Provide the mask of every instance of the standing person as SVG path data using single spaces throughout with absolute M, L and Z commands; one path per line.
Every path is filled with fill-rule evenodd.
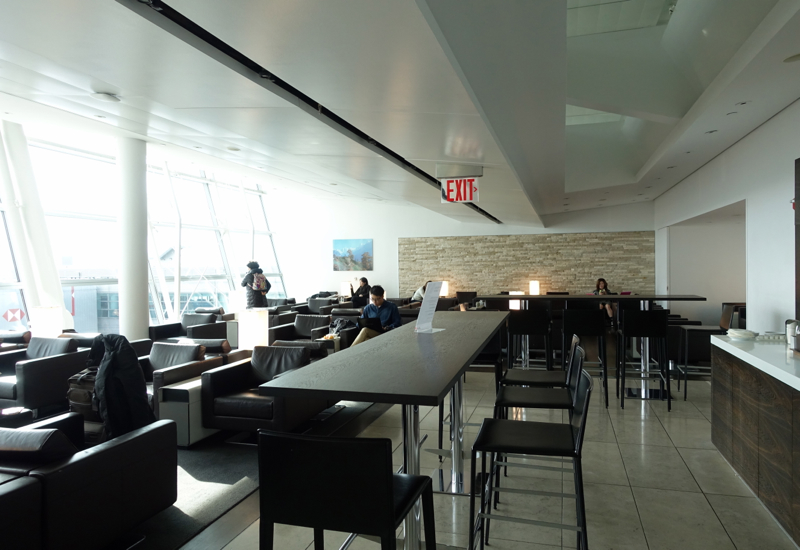
M 351 296 L 354 307 L 364 307 L 369 303 L 370 291 L 371 288 L 366 277 L 361 277 L 359 281 L 359 287 L 354 290 L 352 283 L 350 284 Z
M 247 287 L 247 307 L 251 308 L 266 307 L 266 300 L 265 296 L 271 285 L 263 274 L 263 270 L 259 267 L 259 263 L 254 260 L 247 263 L 248 272 L 242 281 L 241 286 Z
M 411 302 L 421 302 L 424 298 L 427 287 L 427 284 L 432 281 L 427 281 L 426 283 L 416 290 L 411 299 Z
M 593 292 L 594 295 L 605 295 L 612 294 L 604 278 L 599 278 L 596 283 L 596 288 Z M 613 309 L 611 302 L 600 302 L 600 309 L 605 309 L 607 313 L 609 319 L 610 319 L 613 327 L 615 324 Z
M 370 294 L 371 303 L 365 307 L 361 316 L 363 318 L 379 318 L 382 329 L 382 333 L 366 327 L 362 329 L 351 345 L 351 347 L 373 338 L 385 332 L 401 326 L 402 322 L 397 306 L 393 303 L 389 302 L 384 299 L 384 289 L 378 285 L 371 287 Z

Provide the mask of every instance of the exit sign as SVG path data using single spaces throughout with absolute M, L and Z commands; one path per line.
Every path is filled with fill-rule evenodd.
M 449 178 L 440 180 L 441 186 L 441 202 L 457 203 L 466 202 L 478 202 L 479 198 L 479 177 L 469 177 L 467 178 Z

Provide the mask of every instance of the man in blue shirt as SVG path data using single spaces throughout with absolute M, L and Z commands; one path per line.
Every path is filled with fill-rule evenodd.
M 397 307 L 394 303 L 384 300 L 384 289 L 379 285 L 371 286 L 370 293 L 370 297 L 371 303 L 364 308 L 361 317 L 364 318 L 379 318 L 383 332 L 402 326 L 401 318 Z M 361 330 L 359 334 L 351 345 L 351 347 L 382 334 L 383 333 L 366 327 Z

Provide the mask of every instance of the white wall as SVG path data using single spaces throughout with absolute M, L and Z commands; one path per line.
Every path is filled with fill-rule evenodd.
M 746 200 L 746 292 L 748 303 L 748 328 L 758 331 L 781 330 L 785 319 L 794 317 L 794 213 L 790 202 L 794 195 L 794 160 L 800 156 L 800 101 L 795 103 L 720 155 L 655 201 L 655 228 L 659 229 L 742 200 Z
M 669 228 L 669 285 L 671 294 L 698 294 L 707 298 L 707 302 L 675 302 L 667 305 L 672 311 L 690 319 L 702 321 L 704 325 L 719 325 L 722 302 L 746 301 L 746 287 L 745 223 L 716 223 L 708 225 L 676 226 Z
M 401 205 L 361 200 L 329 200 L 317 199 L 303 194 L 274 191 L 268 197 L 267 213 L 289 297 L 303 299 L 321 290 L 338 290 L 341 282 L 365 275 L 371 284 L 380 284 L 385 287 L 389 296 L 397 296 L 399 291 L 398 266 L 398 237 L 495 235 L 653 230 L 653 209 L 652 202 L 559 214 L 542 218 L 547 228 L 538 228 L 481 223 L 462 223 L 413 205 Z M 332 239 L 373 238 L 375 271 L 371 272 L 334 272 L 332 268 Z

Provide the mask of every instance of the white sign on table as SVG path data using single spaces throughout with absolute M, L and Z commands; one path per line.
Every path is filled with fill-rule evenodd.
M 427 283 L 425 295 L 422 302 L 415 329 L 415 332 L 428 333 L 435 333 L 446 329 L 437 329 L 432 327 L 432 321 L 436 308 L 442 284 L 444 284 L 440 281 Z

